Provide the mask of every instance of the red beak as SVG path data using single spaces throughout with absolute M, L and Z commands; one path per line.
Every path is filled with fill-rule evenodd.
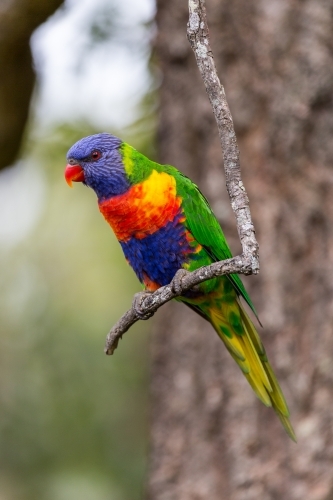
M 79 165 L 72 165 L 68 164 L 65 169 L 65 173 L 64 173 L 66 181 L 71 188 L 72 186 L 72 182 L 83 182 L 85 179 L 84 172 L 81 166 Z

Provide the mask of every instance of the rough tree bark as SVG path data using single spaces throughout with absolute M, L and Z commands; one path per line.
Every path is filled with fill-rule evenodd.
M 244 379 L 210 326 L 179 304 L 168 304 L 158 312 L 154 326 L 152 353 L 152 422 L 150 468 L 148 494 L 152 500 L 195 499 L 267 500 L 282 499 L 332 500 L 333 496 L 333 377 L 331 367 L 333 356 L 333 265 L 333 170 L 333 95 L 333 0 L 296 0 L 292 2 L 268 0 L 206 0 L 212 45 L 221 79 L 225 87 L 240 146 L 243 178 L 249 193 L 251 208 L 260 245 L 261 275 L 248 280 L 247 285 L 265 328 L 260 333 L 289 403 L 298 440 L 297 446 L 284 434 L 274 413 L 257 401 Z M 160 161 L 173 164 L 196 181 L 212 203 L 235 253 L 239 250 L 235 227 L 224 186 L 218 135 L 211 109 L 186 34 L 188 11 L 186 0 L 158 0 L 157 20 L 159 32 L 156 44 L 156 51 L 162 70 L 159 140 Z
M 0 138 L 0 169 L 10 165 L 16 158 L 20 148 L 29 110 L 31 97 L 35 81 L 35 76 L 29 42 L 31 36 L 34 30 L 48 18 L 62 4 L 64 0 L 1 0 L 0 5 Z

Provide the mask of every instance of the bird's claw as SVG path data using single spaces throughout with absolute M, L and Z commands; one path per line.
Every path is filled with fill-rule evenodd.
M 142 291 L 135 294 L 133 299 L 132 306 L 134 309 L 138 317 L 142 320 L 147 320 L 151 317 L 153 316 L 154 312 L 146 312 L 142 311 L 142 304 L 145 299 L 146 298 L 151 295 L 152 292 L 144 291 Z
M 171 282 L 172 288 L 174 292 L 178 295 L 181 295 L 183 292 L 183 287 L 182 280 L 190 273 L 184 269 L 179 269 L 174 276 Z

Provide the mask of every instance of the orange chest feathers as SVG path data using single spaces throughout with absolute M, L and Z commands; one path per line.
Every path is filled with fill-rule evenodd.
M 173 220 L 179 211 L 182 199 L 176 195 L 176 181 L 172 176 L 164 172 L 158 172 L 153 170 L 150 176 L 144 181 L 131 187 L 126 193 L 120 195 L 99 203 L 99 208 L 104 217 L 112 228 L 118 240 L 125 242 L 132 238 L 142 239 L 163 227 L 169 222 Z

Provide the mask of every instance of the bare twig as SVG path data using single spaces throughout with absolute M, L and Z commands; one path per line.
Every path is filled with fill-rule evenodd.
M 226 99 L 224 89 L 219 80 L 209 42 L 208 27 L 206 17 L 205 0 L 189 0 L 189 20 L 187 30 L 187 35 L 196 58 L 198 67 L 204 82 L 209 99 L 217 122 L 223 154 L 226 179 L 226 184 L 232 207 L 236 217 L 237 227 L 243 250 L 242 255 L 201 268 L 191 273 L 186 273 L 181 280 L 181 287 L 176 287 L 174 281 L 143 298 L 140 307 L 140 315 L 134 306 L 126 312 L 109 333 L 106 340 L 105 350 L 106 354 L 113 354 L 122 335 L 137 321 L 145 315 L 149 317 L 155 313 L 159 307 L 170 300 L 179 296 L 196 285 L 211 278 L 228 274 L 257 274 L 259 270 L 258 244 L 255 237 L 255 232 L 250 213 L 248 197 L 241 179 L 239 152 L 231 114 Z
M 226 184 L 232 207 L 236 217 L 237 227 L 243 250 L 243 255 L 252 255 L 252 273 L 257 274 L 259 270 L 258 244 L 256 240 L 254 227 L 252 223 L 247 194 L 241 179 L 239 151 L 232 118 L 226 98 L 225 92 L 217 74 L 212 52 L 209 42 L 209 35 L 206 17 L 205 0 L 189 0 L 189 20 L 187 34 L 196 58 L 198 67 L 204 82 L 207 93 L 216 119 L 223 153 Z

